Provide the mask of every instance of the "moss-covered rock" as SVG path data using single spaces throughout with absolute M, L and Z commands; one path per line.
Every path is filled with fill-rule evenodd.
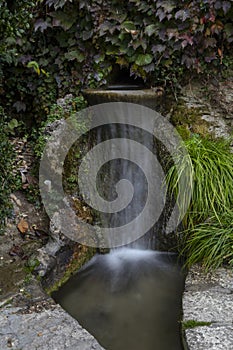
M 78 244 L 76 244 L 74 248 L 74 249 L 73 253 L 69 262 L 65 267 L 64 273 L 62 275 L 58 276 L 56 280 L 53 284 L 46 288 L 46 292 L 50 295 L 57 290 L 65 283 L 67 282 L 69 278 L 81 268 L 85 263 L 91 259 L 96 252 L 96 249 Z
M 202 118 L 203 114 L 203 109 L 196 107 L 188 108 L 186 104 L 181 100 L 175 107 L 172 112 L 170 121 L 177 127 L 177 130 L 183 139 L 187 139 L 192 133 L 198 134 L 204 137 L 210 136 L 210 128 L 211 124 L 207 121 Z

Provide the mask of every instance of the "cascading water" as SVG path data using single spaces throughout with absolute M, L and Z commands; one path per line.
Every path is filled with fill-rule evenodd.
M 161 211 L 160 205 L 164 206 L 166 196 L 163 191 L 162 174 L 162 168 L 157 166 L 153 169 L 153 154 L 156 150 L 153 134 L 153 130 L 149 133 L 134 126 L 127 124 L 127 115 L 124 123 L 110 123 L 96 129 L 97 145 L 103 143 L 107 140 L 121 140 L 112 143 L 111 148 L 106 149 L 102 159 L 109 159 L 100 170 L 97 177 L 97 187 L 106 201 L 113 202 L 119 195 L 119 185 L 133 188 L 131 200 L 124 208 L 115 212 L 100 213 L 99 218 L 103 226 L 111 228 L 126 226 L 130 222 L 135 221 L 135 226 L 131 226 L 131 232 L 125 232 L 126 241 L 124 237 L 115 245 L 109 242 L 109 247 L 118 246 L 110 250 L 110 254 L 101 254 L 94 257 L 58 291 L 53 294 L 54 299 L 58 302 L 90 332 L 94 335 L 104 348 L 108 350 L 182 350 L 182 344 L 180 331 L 181 309 L 181 297 L 183 289 L 183 276 L 174 254 L 150 250 L 156 248 L 156 225 L 147 230 L 144 236 L 134 240 L 134 230 L 144 231 L 146 218 L 156 216 L 157 212 Z M 148 174 L 153 177 L 155 192 L 151 194 L 153 199 L 149 204 L 147 215 L 140 220 L 140 214 L 147 204 L 148 192 Z M 136 157 L 135 152 L 136 142 L 140 145 Z M 131 160 L 136 158 L 140 160 L 140 166 Z M 142 124 L 145 116 L 141 115 Z M 118 155 L 124 154 L 124 158 Z
M 127 117 L 124 124 L 109 124 L 104 127 L 97 128 L 97 143 L 101 143 L 106 140 L 120 140 L 120 144 L 117 145 L 117 150 L 112 142 L 112 148 L 105 150 L 106 154 L 104 158 L 112 159 L 99 173 L 99 188 L 105 198 L 110 202 L 118 197 L 116 187 L 119 182 L 123 180 L 127 180 L 126 187 L 132 186 L 133 190 L 133 194 L 132 199 L 124 209 L 113 213 L 108 213 L 100 212 L 100 218 L 101 224 L 110 228 L 123 226 L 137 218 L 142 211 L 145 205 L 147 205 L 147 216 L 153 216 L 156 211 L 157 203 L 163 201 L 161 194 L 162 190 L 161 175 L 157 167 L 153 174 L 154 181 L 161 190 L 153 194 L 153 204 L 146 203 L 148 195 L 148 184 L 145 174 L 152 174 L 153 154 L 155 147 L 154 140 L 152 135 L 141 129 L 136 128 L 127 124 Z M 135 229 L 143 232 L 144 221 L 139 219 L 135 223 L 136 227 L 131 227 L 132 237 L 130 247 L 145 249 L 156 249 L 156 237 L 153 227 L 149 230 L 147 234 L 134 242 L 133 234 Z M 140 160 L 140 166 L 132 161 L 135 150 L 135 144 L 128 141 L 133 140 L 140 144 L 139 150 L 137 155 Z M 119 245 L 124 247 L 128 241 L 123 238 Z M 117 154 L 124 155 L 124 158 L 117 158 Z M 128 238 L 131 232 L 126 232 L 125 236 Z M 111 241 L 109 246 L 112 246 Z

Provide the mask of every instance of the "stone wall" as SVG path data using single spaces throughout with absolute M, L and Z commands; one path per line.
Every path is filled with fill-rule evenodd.
M 233 128 L 233 79 L 222 82 L 218 82 L 217 86 L 210 83 L 206 86 L 198 82 L 193 83 L 183 88 L 180 95 L 177 103 L 173 107 L 170 113 L 170 120 L 182 131 L 180 136 L 185 136 L 186 133 L 196 133 L 205 136 L 209 135 L 213 137 L 228 137 L 232 134 Z

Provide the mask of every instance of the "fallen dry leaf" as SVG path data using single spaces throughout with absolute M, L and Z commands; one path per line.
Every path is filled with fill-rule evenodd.
M 23 219 L 21 219 L 17 226 L 17 227 L 19 230 L 21 234 L 23 234 L 27 233 L 28 229 L 29 229 L 29 225 L 27 221 Z

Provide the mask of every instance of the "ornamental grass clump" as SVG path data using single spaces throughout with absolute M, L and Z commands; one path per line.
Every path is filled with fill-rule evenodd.
M 178 184 L 178 180 L 183 174 L 187 172 L 187 168 L 192 164 L 192 176 L 187 181 L 187 186 L 183 189 L 183 193 L 179 197 L 178 204 L 180 208 L 185 206 L 191 190 L 192 196 L 191 204 L 186 214 L 185 220 L 185 227 L 190 228 L 199 223 L 204 221 L 210 217 L 212 213 L 218 218 L 221 213 L 228 209 L 232 208 L 233 202 L 233 155 L 230 151 L 230 142 L 226 140 L 221 140 L 213 141 L 208 139 L 202 138 L 198 135 L 193 135 L 189 140 L 183 141 L 188 153 L 186 156 L 178 150 L 175 156 L 179 165 L 180 166 L 172 165 L 167 174 L 166 181 L 169 189 L 177 198 L 179 191 Z
M 233 267 L 233 210 L 228 210 L 222 214 L 217 218 L 214 214 L 205 222 L 199 224 L 185 234 L 186 236 L 184 247 L 182 251 L 187 257 L 187 266 L 189 267 L 195 263 L 201 261 L 204 268 L 207 271 L 211 269 L 215 269 L 226 263 L 232 267 Z
M 185 157 L 178 151 L 176 155 L 180 167 L 172 165 L 168 171 L 166 179 L 169 190 L 177 199 L 178 206 L 184 207 L 191 190 L 192 194 L 191 204 L 183 220 L 184 232 L 181 239 L 182 243 L 181 251 L 187 255 L 187 265 L 189 266 L 198 261 L 202 261 L 206 269 L 215 268 L 226 262 L 233 265 L 233 178 L 233 154 L 230 148 L 230 142 L 226 140 L 211 140 L 206 138 L 202 138 L 198 135 L 195 135 L 183 142 L 189 154 Z M 179 191 L 178 186 L 178 180 L 185 170 L 192 164 L 192 177 L 181 195 L 178 196 Z

